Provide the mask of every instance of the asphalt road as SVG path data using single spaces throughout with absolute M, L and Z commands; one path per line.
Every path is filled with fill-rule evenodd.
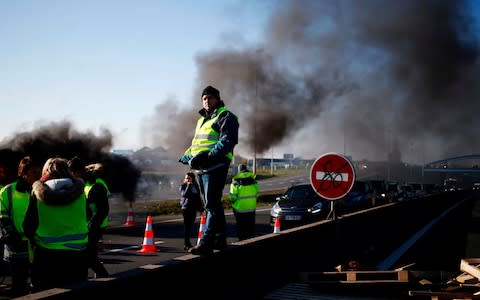
M 119 273 L 126 272 L 138 268 L 147 268 L 152 265 L 157 265 L 172 259 L 178 258 L 187 255 L 191 255 L 187 251 L 183 250 L 183 219 L 179 216 L 159 216 L 153 218 L 152 227 L 154 235 L 154 241 L 156 248 L 156 252 L 140 252 L 143 246 L 143 241 L 146 229 L 146 220 L 135 218 L 136 225 L 129 227 L 122 226 L 126 218 L 121 218 L 116 213 L 117 219 L 113 218 L 112 224 L 107 230 L 104 236 L 103 250 L 99 250 L 100 257 L 111 277 L 115 277 Z M 259 208 L 257 211 L 257 225 L 256 227 L 257 235 L 261 235 L 271 233 L 273 229 L 269 222 L 269 208 Z M 230 211 L 226 211 L 227 227 L 227 241 L 229 244 L 238 241 L 235 234 L 235 221 L 233 215 Z M 12 279 L 7 275 L 5 276 L 0 276 L 0 299 L 9 299 L 7 293 Z M 191 242 L 195 245 L 197 241 L 200 218 L 198 216 L 192 235 Z M 89 277 L 93 278 L 93 273 L 90 269 Z
M 104 249 L 100 252 L 100 256 L 110 274 L 114 276 L 119 273 L 144 266 L 154 264 L 160 264 L 165 261 L 189 254 L 183 248 L 183 220 L 180 216 L 162 217 L 154 217 L 152 226 L 156 251 L 144 253 L 139 251 L 143 246 L 143 240 L 146 229 L 146 220 L 136 220 L 136 226 L 130 227 L 126 227 L 119 225 L 110 227 L 104 236 Z M 259 208 L 257 211 L 257 224 L 256 229 L 257 235 L 261 235 L 271 233 L 273 229 L 269 222 L 269 208 Z M 227 225 L 227 242 L 230 244 L 238 240 L 235 234 L 235 221 L 231 212 L 226 211 Z M 196 244 L 198 236 L 199 218 L 197 218 L 191 240 L 192 244 Z

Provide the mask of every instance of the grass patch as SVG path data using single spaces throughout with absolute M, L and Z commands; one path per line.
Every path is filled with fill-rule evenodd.
M 155 201 L 144 203 L 141 207 L 137 208 L 137 212 L 153 215 L 151 216 L 166 215 L 179 215 L 181 212 L 178 199 Z M 261 186 L 261 180 L 276 178 L 290 177 L 295 176 L 302 176 L 308 173 L 310 171 L 303 168 L 283 168 L 279 169 L 274 169 L 273 175 L 270 169 L 258 169 L 256 178 Z M 284 188 L 275 190 L 260 192 L 257 201 L 257 207 L 271 206 L 275 201 L 276 197 L 280 196 L 286 189 L 286 187 Z M 231 209 L 231 203 L 228 199 L 228 195 L 224 195 L 222 199 L 223 206 L 227 210 Z M 148 176 L 158 176 L 160 175 L 152 173 Z M 227 184 L 232 181 L 227 179 Z
M 181 210 L 179 204 L 179 200 L 175 199 L 176 200 L 151 201 L 153 202 L 142 203 L 142 205 L 136 209 L 138 213 L 148 214 L 153 216 L 164 215 L 177 215 L 181 214 Z M 257 200 L 257 206 L 260 207 L 268 206 L 272 205 L 275 201 L 276 197 L 280 196 L 284 191 L 286 189 L 280 189 L 276 190 L 261 192 Z M 231 203 L 228 199 L 228 195 L 224 195 L 222 199 L 223 207 L 227 210 L 231 209 Z

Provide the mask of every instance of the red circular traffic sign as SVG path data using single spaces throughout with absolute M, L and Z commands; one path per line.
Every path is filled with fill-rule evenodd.
M 310 182 L 315 192 L 322 197 L 329 200 L 335 200 L 344 197 L 350 190 L 352 188 L 355 181 L 355 173 L 354 168 L 350 161 L 345 156 L 335 153 L 326 153 L 315 160 L 311 168 L 310 175 Z

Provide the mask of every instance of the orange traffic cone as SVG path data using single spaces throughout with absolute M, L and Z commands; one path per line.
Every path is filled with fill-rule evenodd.
M 154 236 L 152 226 L 152 219 L 151 215 L 148 215 L 147 220 L 144 237 L 143 241 L 143 245 L 142 249 L 137 252 L 148 253 L 153 253 L 157 251 L 156 246 L 154 242 Z
M 274 225 L 274 229 L 273 233 L 280 233 L 281 229 L 280 231 L 280 219 L 281 218 L 277 217 L 275 219 Z
M 201 216 L 199 230 L 198 234 L 197 245 L 199 245 L 199 244 L 204 232 L 206 224 L 206 218 L 205 214 L 202 214 Z
M 132 202 L 129 202 L 129 205 L 127 219 L 123 226 L 132 226 L 136 225 L 134 214 Z

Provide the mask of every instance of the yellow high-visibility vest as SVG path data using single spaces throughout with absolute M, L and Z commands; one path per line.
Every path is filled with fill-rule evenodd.
M 213 149 L 216 144 L 220 138 L 220 133 L 212 128 L 212 125 L 216 122 L 219 117 L 221 113 L 228 111 L 225 107 L 220 107 L 213 118 L 205 120 L 205 117 L 201 117 L 197 122 L 195 133 L 190 148 L 188 148 L 186 152 L 190 151 L 193 157 L 202 152 L 208 152 Z M 233 154 L 231 151 L 225 155 L 230 160 L 232 160 Z
M 96 183 L 100 184 L 104 186 L 107 192 L 107 198 L 110 193 L 107 185 L 104 180 L 100 179 L 102 178 L 97 178 L 94 183 L 85 182 L 85 185 L 84 190 L 87 197 L 88 198 L 89 193 L 95 183 Z M 96 214 L 97 208 L 95 204 L 96 203 L 91 203 L 90 202 L 89 207 L 92 212 L 92 216 Z M 102 222 L 101 224 L 101 228 L 105 228 L 108 226 L 109 222 L 108 216 L 106 216 Z

